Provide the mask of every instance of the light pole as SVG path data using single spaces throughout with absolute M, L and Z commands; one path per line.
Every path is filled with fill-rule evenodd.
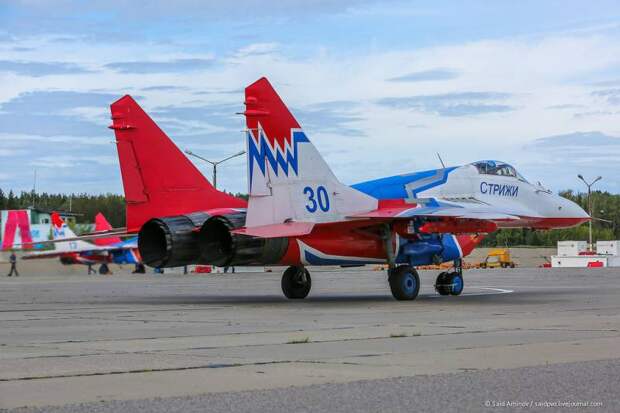
M 603 177 L 599 176 L 589 184 L 580 173 L 576 176 L 587 186 L 588 190 L 588 196 L 587 200 L 588 204 L 588 214 L 590 215 L 589 226 L 589 250 L 592 251 L 592 218 L 593 220 L 592 214 L 591 191 L 591 187 L 598 181 Z
M 245 149 L 241 151 L 218 161 L 212 161 L 194 153 L 190 150 L 186 149 L 185 152 L 186 154 L 197 158 L 211 164 L 213 167 L 213 178 L 212 182 L 214 187 L 217 188 L 217 166 L 222 163 L 229 160 L 242 155 L 246 153 Z

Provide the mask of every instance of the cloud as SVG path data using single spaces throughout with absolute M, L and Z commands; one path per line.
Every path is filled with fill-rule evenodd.
M 352 101 L 328 101 L 300 108 L 293 108 L 292 112 L 305 131 L 312 133 L 331 133 L 342 136 L 364 136 L 365 134 L 363 130 L 352 126 L 351 124 L 364 119 L 355 111 L 359 104 Z
M 244 97 L 244 88 L 234 88 L 232 89 L 216 89 L 202 90 L 194 92 L 193 93 L 193 94 L 198 96 L 205 95 L 213 95 L 217 94 L 230 95 L 236 95 L 240 97 Z
M 280 46 L 276 43 L 255 43 L 243 47 L 239 49 L 234 53 L 234 57 L 239 59 L 254 56 L 268 55 L 273 53 L 277 51 Z
M 592 117 L 611 116 L 619 114 L 620 112 L 616 111 L 598 110 L 594 110 L 596 111 L 581 112 L 575 113 L 573 116 L 574 119 L 584 119 Z
M 576 104 L 572 104 L 568 103 L 569 104 L 560 104 L 547 106 L 546 109 L 555 109 L 559 110 L 566 109 L 574 109 L 583 108 L 583 105 Z
M 615 88 L 611 89 L 601 90 L 591 92 L 593 96 L 595 96 L 604 98 L 609 104 L 614 105 L 620 105 L 620 88 Z
M 140 90 L 144 91 L 180 91 L 187 90 L 187 87 L 182 86 L 166 85 L 161 85 L 157 86 L 153 86 L 145 87 Z
M 544 178 L 548 184 L 557 189 L 575 188 L 579 183 L 576 179 L 576 175 L 580 173 L 587 177 L 600 175 L 604 178 L 600 185 L 613 192 L 620 192 L 620 183 L 617 179 L 617 166 L 620 162 L 620 137 L 605 134 L 599 131 L 592 131 L 588 132 L 576 132 L 539 138 L 527 145 L 523 148 L 525 153 L 523 165 L 527 168 L 528 172 Z M 556 161 L 561 158 L 561 162 Z
M 8 60 L 0 60 L 0 72 L 9 72 L 24 76 L 39 77 L 54 75 L 79 74 L 90 73 L 93 72 L 79 65 L 71 63 L 55 62 L 14 61 Z
M 177 122 L 177 127 L 181 125 L 204 125 L 202 132 L 205 132 L 206 127 L 213 126 L 224 128 L 229 128 L 236 124 L 242 125 L 244 121 L 242 117 L 235 114 L 243 110 L 243 106 L 240 100 L 239 104 L 231 103 L 210 104 L 204 105 L 194 106 L 172 105 L 156 107 L 151 111 L 151 115 L 155 118 L 161 119 L 162 123 L 166 122 L 171 123 Z
M 427 81 L 448 80 L 457 78 L 459 75 L 458 71 L 447 69 L 437 68 L 423 71 L 415 72 L 387 79 L 388 81 L 395 82 L 416 82 Z
M 29 52 L 37 50 L 33 47 L 25 47 L 15 46 L 17 47 L 12 47 L 11 50 L 17 52 Z
M 105 112 L 110 103 L 117 99 L 119 95 L 96 92 L 56 91 L 35 91 L 23 93 L 12 99 L 0 105 L 0 133 L 45 136 L 100 136 L 106 133 L 104 122 L 108 122 L 104 116 L 100 124 L 80 114 L 79 110 L 85 108 L 94 108 Z
M 59 113 L 71 109 L 83 107 L 107 107 L 111 103 L 119 98 L 119 95 L 115 94 L 99 92 L 83 92 L 67 90 L 42 90 L 38 91 L 26 92 L 0 105 L 0 112 L 15 114 L 24 113 Z
M 607 80 L 597 81 L 589 83 L 590 85 L 600 87 L 609 87 L 620 86 L 620 79 L 610 79 L 612 80 Z
M 152 73 L 165 73 L 188 72 L 208 69 L 214 65 L 215 60 L 211 58 L 206 59 L 202 58 L 185 58 L 166 61 L 135 61 L 115 62 L 104 65 L 105 67 L 121 73 L 149 74 Z
M 47 144 L 64 144 L 58 146 L 67 146 L 96 145 L 109 145 L 112 139 L 112 136 L 104 137 L 91 137 L 69 136 L 58 135 L 54 136 L 29 135 L 25 135 L 13 133 L 0 133 L 0 141 L 2 141 L 4 147 L 28 147 L 34 144 L 40 146 L 44 146 Z M 109 132 L 101 130 L 101 135 L 107 135 Z
M 599 148 L 602 146 L 610 146 L 620 148 L 620 138 L 608 135 L 605 134 L 599 131 L 592 131 L 588 132 L 577 132 L 566 134 L 556 135 L 537 139 L 527 146 L 533 149 L 539 148 L 542 149 L 552 149 L 569 150 L 572 148 Z
M 494 103 L 485 103 L 491 101 L 504 100 L 512 95 L 508 93 L 496 92 L 459 92 L 457 93 L 452 93 L 432 95 L 421 95 L 405 97 L 388 97 L 375 101 L 380 105 L 396 109 L 406 109 L 436 114 L 440 116 L 452 117 L 478 115 L 480 114 L 508 112 L 516 109 L 509 105 Z
M 180 146 L 204 145 L 204 156 L 216 156 L 221 146 L 243 144 L 244 118 L 233 113 L 243 110 L 243 87 L 262 75 L 268 76 L 338 175 L 348 182 L 435 167 L 437 150 L 449 163 L 464 163 L 479 158 L 504 157 L 518 165 L 533 159 L 547 167 L 539 170 L 541 178 L 554 179 L 563 162 L 553 150 L 530 151 L 519 157 L 504 148 L 522 148 L 529 136 L 551 136 L 568 131 L 599 130 L 613 135 L 619 128 L 607 95 L 594 95 L 590 92 L 620 87 L 607 79 L 616 79 L 620 62 L 620 32 L 613 29 L 573 33 L 587 24 L 573 19 L 580 12 L 566 7 L 560 15 L 552 6 L 518 7 L 497 4 L 481 14 L 475 7 L 437 2 L 424 6 L 406 3 L 368 6 L 355 2 L 327 2 L 323 0 L 280 2 L 241 1 L 234 4 L 183 0 L 180 4 L 157 0 L 146 8 L 139 2 L 126 2 L 125 8 L 103 0 L 85 1 L 62 0 L 50 14 L 51 2 L 10 2 L 0 36 L 1 60 L 55 63 L 66 61 L 95 72 L 71 76 L 17 76 L 1 72 L 0 101 L 11 104 L 0 109 L 1 147 L 22 150 L 12 135 L 31 147 L 27 156 L 15 156 L 15 163 L 1 167 L 15 178 L 11 185 L 20 185 L 29 160 L 69 150 L 78 157 L 94 150 L 113 157 L 115 146 L 100 143 L 114 136 L 106 127 L 109 122 L 108 104 L 118 97 L 112 91 L 128 89 L 148 96 L 141 104 Z M 55 178 L 59 185 L 94 180 L 98 171 L 105 188 L 120 188 L 117 167 L 91 169 L 88 162 L 61 170 Z M 25 100 L 26 92 L 80 90 L 111 95 L 100 100 L 72 95 Z M 584 4 L 578 8 L 593 20 L 609 17 L 610 7 L 591 8 Z M 244 190 L 242 171 L 227 176 L 234 190 Z M 503 95 L 484 95 L 482 91 L 501 91 Z M 84 140 L 63 143 L 70 136 Z M 14 47 L 37 49 L 17 51 Z M 346 140 L 355 136 L 354 145 Z M 241 37 L 251 32 L 251 39 Z
M 118 164 L 118 158 L 115 156 L 88 155 L 70 154 L 65 155 L 47 156 L 38 157 L 31 160 L 29 164 L 36 167 L 51 168 L 71 168 L 80 167 L 86 164 L 94 165 L 92 164 L 114 166 Z

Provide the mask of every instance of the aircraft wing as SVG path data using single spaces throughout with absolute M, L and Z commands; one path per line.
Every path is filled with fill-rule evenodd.
M 109 250 L 102 248 L 93 248 L 91 249 L 84 249 L 67 251 L 63 251 L 55 250 L 34 252 L 29 254 L 23 255 L 22 259 L 28 260 L 33 259 L 48 259 L 60 257 L 65 254 L 82 253 L 97 253 L 106 252 Z
M 16 246 L 31 245 L 35 244 L 48 245 L 52 245 L 57 243 L 77 241 L 87 241 L 104 238 L 118 237 L 122 237 L 135 236 L 135 233 L 127 232 L 124 228 L 120 228 L 120 229 L 112 231 L 103 231 L 95 232 L 78 236 L 49 240 L 38 241 L 30 243 L 15 244 Z M 95 249 L 101 249 L 99 248 L 92 248 Z
M 377 209 L 367 212 L 349 216 L 349 218 L 383 219 L 383 220 L 400 219 L 405 219 L 417 217 L 453 218 L 492 221 L 511 221 L 519 219 L 519 216 L 533 216 L 527 211 L 522 211 L 511 208 L 499 209 L 482 202 L 472 200 L 450 201 L 432 198 L 428 199 L 421 199 L 416 203 L 409 203 L 402 200 L 397 200 L 384 202 L 380 202 Z
M 104 254 L 110 252 L 119 250 L 136 249 L 137 247 L 137 238 L 133 238 L 128 240 L 122 241 L 119 243 L 107 246 L 98 246 L 93 244 L 92 247 L 86 248 L 79 248 L 68 250 L 55 250 L 34 252 L 22 256 L 22 259 L 44 259 L 60 257 L 65 254 L 80 253 L 93 253 Z M 61 241 L 70 242 L 67 238 Z M 37 242 L 38 245 L 46 242 Z M 76 239 L 84 239 L 82 238 L 76 237 Z
M 531 211 L 522 211 L 508 208 L 501 210 L 480 201 L 467 200 L 459 202 L 430 198 L 432 199 L 417 199 L 417 203 L 407 202 L 401 199 L 395 200 L 380 201 L 377 209 L 347 216 L 344 221 L 335 221 L 328 223 L 317 223 L 320 225 L 338 225 L 342 223 L 354 221 L 363 221 L 367 224 L 388 222 L 398 220 L 405 220 L 417 217 L 441 218 L 458 220 L 463 226 L 459 226 L 459 230 L 466 228 L 463 232 L 492 232 L 496 229 L 499 222 L 508 222 L 518 220 L 520 216 L 533 216 Z M 236 234 L 266 238 L 301 236 L 311 233 L 316 223 L 308 222 L 288 222 L 288 223 L 239 228 L 232 232 Z
M 23 257 L 20 258 L 28 260 L 33 259 L 47 259 L 56 258 L 62 256 L 63 254 L 67 254 L 67 252 L 51 250 L 52 251 L 45 251 L 35 252 L 21 256 Z

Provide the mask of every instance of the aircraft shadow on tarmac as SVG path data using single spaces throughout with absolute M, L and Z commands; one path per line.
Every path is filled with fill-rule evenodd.
M 545 304 L 574 301 L 566 297 L 566 292 L 547 290 L 542 291 L 516 291 L 507 293 L 491 292 L 473 292 L 469 294 L 465 293 L 458 297 L 444 297 L 432 293 L 426 294 L 422 293 L 413 301 L 396 301 L 388 294 L 366 294 L 360 295 L 348 294 L 344 295 L 326 294 L 309 295 L 305 300 L 290 300 L 280 295 L 241 295 L 185 294 L 161 296 L 136 296 L 131 299 L 124 297 L 119 300 L 109 300 L 110 304 L 177 305 L 211 305 L 215 304 L 238 305 L 238 306 L 264 304 L 293 306 L 319 304 L 347 304 L 392 303 L 396 306 L 407 306 L 420 304 L 429 305 L 452 305 L 509 304 Z

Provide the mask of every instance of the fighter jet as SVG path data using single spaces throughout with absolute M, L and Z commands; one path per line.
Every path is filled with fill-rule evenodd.
M 503 162 L 486 160 L 464 165 L 382 178 L 349 186 L 340 182 L 266 78 L 262 78 L 245 89 L 245 105 L 248 184 L 249 202 L 216 190 L 128 94 L 112 104 L 111 111 L 127 205 L 126 211 L 128 232 L 138 232 L 138 247 L 145 264 L 156 267 L 173 267 L 191 264 L 234 265 L 287 265 L 281 284 L 285 296 L 292 299 L 304 299 L 312 289 L 309 265 L 353 266 L 374 263 L 386 263 L 389 286 L 396 300 L 414 300 L 421 285 L 415 266 L 452 261 L 455 269 L 439 274 L 434 287 L 440 295 L 460 295 L 464 287 L 461 259 L 472 251 L 485 234 L 500 228 L 523 228 L 546 229 L 571 227 L 587 221 L 589 217 L 578 205 L 528 181 L 511 166 Z
M 117 235 L 107 238 L 96 238 L 94 245 L 79 238 L 63 220 L 57 212 L 51 214 L 52 224 L 52 236 L 55 246 L 55 250 L 34 252 L 23 256 L 22 259 L 59 258 L 62 265 L 70 265 L 79 264 L 91 266 L 99 265 L 99 274 L 109 274 L 109 263 L 122 264 L 135 264 L 138 272 L 144 272 L 137 246 L 137 237 L 122 241 Z M 109 231 L 113 228 L 100 212 L 95 219 L 95 229 L 97 233 Z

